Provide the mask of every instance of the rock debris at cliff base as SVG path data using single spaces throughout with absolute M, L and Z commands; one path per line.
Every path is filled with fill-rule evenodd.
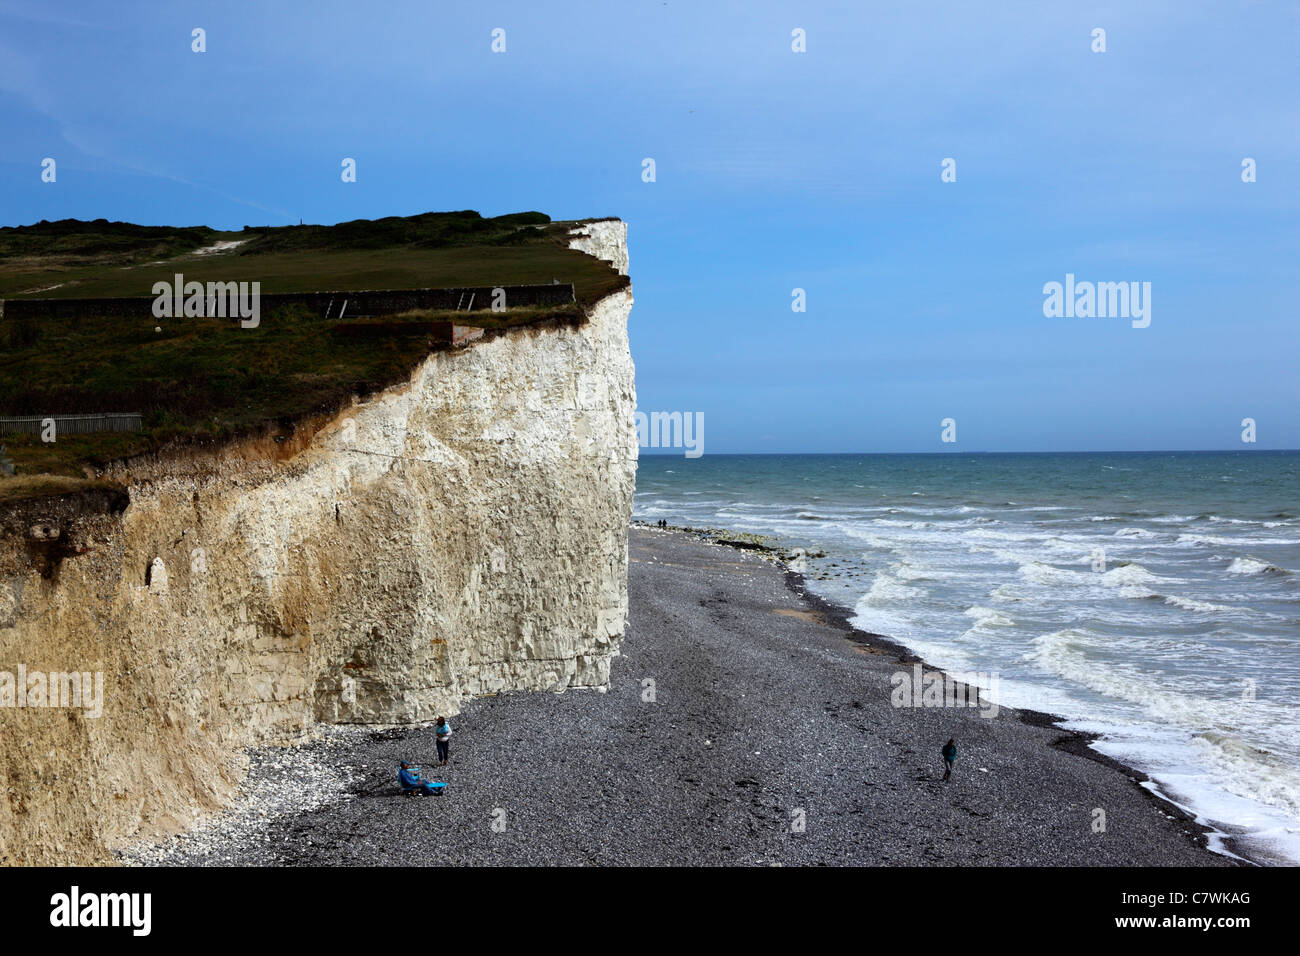
M 819 607 L 787 588 L 782 569 L 759 557 L 658 529 L 631 532 L 630 624 L 606 692 L 514 693 L 470 701 L 455 723 L 451 765 L 437 768 L 431 728 L 334 730 L 304 750 L 312 775 L 304 783 L 329 792 L 321 804 L 251 816 L 223 831 L 219 851 L 210 837 L 182 838 L 158 853 L 137 852 L 135 860 L 170 864 L 619 865 L 717 864 L 1056 865 L 1229 865 L 1232 861 L 1202 848 L 1195 825 L 1144 792 L 1121 770 L 1055 746 L 1065 731 L 1023 721 L 1010 709 L 989 720 L 975 710 L 893 709 L 888 678 L 900 665 L 891 649 L 856 642 Z M 422 764 L 428 776 L 450 783 L 442 797 L 403 797 L 396 791 L 396 766 L 403 757 Z M 287 766 L 286 750 L 261 751 L 247 788 L 255 792 Z M 964 745 L 952 784 L 942 784 L 937 749 L 951 735 Z M 1094 807 L 1107 809 L 1108 832 L 1095 834 L 1090 826 Z M 804 833 L 790 833 L 795 810 L 807 820 Z M 646 678 L 654 681 L 654 703 L 645 702 Z

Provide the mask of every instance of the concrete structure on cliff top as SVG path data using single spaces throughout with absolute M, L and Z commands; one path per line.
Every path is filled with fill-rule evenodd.
M 627 618 L 627 539 L 637 458 L 634 376 L 627 335 L 632 292 L 626 288 L 600 299 L 580 325 L 516 329 L 429 356 L 408 380 L 339 412 L 291 454 L 274 454 L 254 441 L 117 464 L 106 475 L 127 489 L 126 496 L 103 491 L 14 505 L 0 520 L 0 670 L 103 672 L 103 715 L 93 719 L 75 711 L 0 706 L 0 776 L 8 796 L 0 802 L 0 864 L 104 861 L 115 846 L 185 827 L 198 810 L 219 808 L 233 796 L 246 767 L 245 746 L 299 740 L 318 722 L 403 723 L 453 713 L 468 696 L 511 690 L 603 689 Z M 627 271 L 626 224 L 612 220 L 581 225 L 571 245 Z M 30 529 L 37 525 L 59 531 L 37 542 Z

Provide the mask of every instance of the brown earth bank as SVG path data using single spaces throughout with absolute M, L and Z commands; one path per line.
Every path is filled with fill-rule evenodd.
M 1055 727 L 1047 716 L 1001 708 L 990 718 L 979 708 L 898 708 L 891 705 L 892 676 L 917 662 L 905 649 L 847 626 L 847 613 L 804 592 L 801 580 L 761 554 L 703 542 L 694 534 L 635 527 L 629 535 L 629 628 L 610 669 L 608 692 L 508 693 L 471 700 L 454 722 L 451 763 L 438 767 L 430 728 L 336 729 L 303 748 L 252 751 L 252 770 L 237 808 L 184 838 L 136 849 L 127 861 L 172 864 L 972 865 L 1234 866 L 1235 860 L 1207 851 L 1204 831 L 1192 819 L 1138 786 L 1142 776 L 1087 749 L 1085 738 Z M 399 758 L 422 763 L 427 777 L 449 783 L 442 797 L 403 797 L 395 783 Z M 952 737 L 960 753 L 952 779 L 944 783 L 939 748 Z M 1105 830 L 1096 829 L 1097 810 L 1105 812 Z

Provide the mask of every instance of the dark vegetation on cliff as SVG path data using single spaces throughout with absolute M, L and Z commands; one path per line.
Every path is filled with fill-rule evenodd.
M 543 213 L 531 212 L 485 218 L 472 210 L 346 222 L 331 226 L 245 227 L 243 231 L 221 232 L 204 227 L 156 227 L 114 222 L 67 220 L 0 229 L 0 298 L 80 298 L 151 295 L 152 284 L 182 271 L 187 281 L 260 281 L 263 294 L 331 290 L 430 288 L 548 283 L 554 278 L 574 284 L 579 303 L 589 304 L 621 286 L 620 278 L 607 265 L 567 248 L 567 234 L 574 222 L 551 223 Z M 195 256 L 197 250 L 224 242 L 240 242 L 233 251 Z
M 84 475 L 96 466 L 177 443 L 210 443 L 284 428 L 400 381 L 445 341 L 432 332 L 434 319 L 494 329 L 551 322 L 578 322 L 590 305 L 627 284 L 608 264 L 566 247 L 572 223 L 554 223 L 536 211 L 489 218 L 465 211 L 347 222 L 332 226 L 245 227 L 242 232 L 70 220 L 0 229 L 0 298 L 150 296 L 153 284 L 183 272 L 186 281 L 259 281 L 262 293 L 573 283 L 574 305 L 510 309 L 506 312 L 413 312 L 373 319 L 324 320 L 300 305 L 266 311 L 255 329 L 221 318 L 109 318 L 88 314 L 65 320 L 0 319 L 0 415 L 46 415 L 130 411 L 144 414 L 144 431 L 62 435 L 51 445 L 30 434 L 3 437 L 19 474 Z M 195 255 L 197 250 L 233 240 L 241 243 L 232 249 Z

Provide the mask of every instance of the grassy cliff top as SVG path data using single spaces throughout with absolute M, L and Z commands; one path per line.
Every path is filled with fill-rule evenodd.
M 577 303 L 564 307 L 511 309 L 505 313 L 412 313 L 373 320 L 322 320 L 301 306 L 264 311 L 259 328 L 245 329 L 228 320 L 196 318 L 155 319 L 150 313 L 131 320 L 88 315 L 38 322 L 0 319 L 0 416 L 122 412 L 143 413 L 143 432 L 67 435 L 48 445 L 35 436 L 0 436 L 19 475 L 85 475 L 88 468 L 176 443 L 221 442 L 343 407 L 355 394 L 368 394 L 404 379 L 439 343 L 430 331 L 430 319 L 454 317 L 459 324 L 494 327 L 581 320 L 584 308 L 628 283 L 607 264 L 566 246 L 573 222 L 555 223 L 536 211 L 492 218 L 466 211 L 348 222 L 332 226 L 246 227 L 240 232 L 71 220 L 0 229 L 0 298 L 150 296 L 153 284 L 183 272 L 186 281 L 260 281 L 262 293 L 512 285 L 573 282 Z
M 610 266 L 567 247 L 566 235 L 576 222 L 552 222 L 542 213 L 528 212 L 485 219 L 473 210 L 346 222 L 331 226 L 246 227 L 240 232 L 223 232 L 204 227 L 143 226 L 122 222 L 66 220 L 0 229 L 0 298 L 61 298 L 151 296 L 153 284 L 182 271 L 188 281 L 260 281 L 262 293 L 542 284 L 557 280 L 573 283 L 579 303 L 590 304 L 621 285 Z

